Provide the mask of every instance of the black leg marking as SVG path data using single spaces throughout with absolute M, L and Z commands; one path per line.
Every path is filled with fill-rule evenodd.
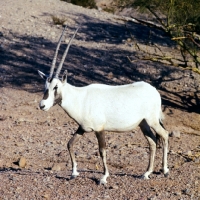
M 74 152 L 73 147 L 74 145 L 80 138 L 84 133 L 84 131 L 81 127 L 80 125 L 77 131 L 76 131 L 74 135 L 69 141 L 67 146 L 69 151 L 70 156 L 72 164 L 72 177 L 70 178 L 74 178 L 80 174 L 77 171 L 77 165 Z

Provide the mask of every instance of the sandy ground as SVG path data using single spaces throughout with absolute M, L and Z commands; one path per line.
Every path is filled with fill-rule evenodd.
M 200 199 L 200 109 L 199 104 L 200 92 L 199 88 L 200 76 L 190 71 L 183 70 L 163 63 L 154 62 L 144 57 L 148 54 L 152 56 L 161 52 L 168 56 L 172 55 L 178 59 L 180 56 L 175 44 L 161 31 L 138 24 L 125 21 L 122 17 L 94 9 L 90 10 L 60 1 L 50 0 L 43 0 L 31 1 L 19 0 L 15 3 L 9 0 L 0 2 L 0 101 L 1 110 L 0 119 L 0 199 L 103 199 L 166 200 L 191 199 L 196 200 Z M 69 71 L 68 82 L 76 86 L 82 86 L 92 83 L 103 83 L 113 85 L 119 85 L 141 80 L 149 82 L 157 88 L 161 94 L 165 116 L 164 124 L 169 133 L 173 133 L 169 139 L 169 156 L 168 160 L 170 171 L 169 177 L 165 178 L 161 170 L 162 149 L 158 148 L 156 153 L 155 168 L 150 180 L 143 180 L 139 177 L 144 173 L 148 165 L 149 149 L 148 144 L 139 128 L 131 132 L 121 133 L 110 133 L 106 134 L 107 146 L 107 157 L 110 176 L 106 186 L 98 185 L 98 181 L 102 174 L 102 165 L 98 150 L 97 141 L 93 133 L 87 133 L 75 147 L 76 154 L 80 176 L 70 181 L 71 169 L 71 161 L 66 147 L 67 143 L 78 126 L 58 105 L 54 107 L 48 112 L 44 112 L 39 109 L 38 105 L 43 95 L 44 82 L 37 73 L 37 69 L 49 74 L 49 69 L 57 42 L 62 29 L 61 25 L 54 25 L 52 21 L 52 15 L 65 19 L 68 26 L 65 41 L 67 42 L 75 29 L 81 23 L 81 27 L 71 47 L 63 69 Z M 61 52 L 65 49 L 62 45 Z

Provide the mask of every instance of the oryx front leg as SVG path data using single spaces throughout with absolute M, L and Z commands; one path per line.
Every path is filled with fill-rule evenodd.
M 103 176 L 100 180 L 100 184 L 106 184 L 107 182 L 106 180 L 109 175 L 109 174 L 106 162 L 106 148 L 105 135 L 104 131 L 100 131 L 102 132 L 97 132 L 95 133 L 98 141 L 99 147 L 99 152 L 103 162 L 104 171 L 104 175 Z
M 70 156 L 72 164 L 72 173 L 71 178 L 74 178 L 80 174 L 77 171 L 77 163 L 76 161 L 74 152 L 73 147 L 74 145 L 84 133 L 84 130 L 79 126 L 78 130 L 76 131 L 74 135 L 69 141 L 67 146 L 69 151 Z
M 140 127 L 149 144 L 150 153 L 149 164 L 147 170 L 143 176 L 144 179 L 149 179 L 149 175 L 153 172 L 153 168 L 155 156 L 156 148 L 156 138 L 152 132 L 149 126 L 145 120 L 143 120 L 140 125 Z

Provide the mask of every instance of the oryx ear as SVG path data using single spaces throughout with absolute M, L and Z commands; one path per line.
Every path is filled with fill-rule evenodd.
M 47 76 L 48 75 L 46 75 L 42 72 L 38 70 L 38 75 L 39 73 L 40 77 L 46 80 Z
M 62 77 L 62 82 L 64 82 L 62 83 L 67 82 L 67 72 L 68 74 L 67 70 L 65 70 Z

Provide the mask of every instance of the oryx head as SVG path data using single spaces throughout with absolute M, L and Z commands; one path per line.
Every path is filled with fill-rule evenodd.
M 42 72 L 38 70 L 39 75 L 44 79 L 46 80 L 45 85 L 45 90 L 43 98 L 39 104 L 40 109 L 47 111 L 54 105 L 61 102 L 62 98 L 61 95 L 61 91 L 63 86 L 66 81 L 67 75 L 67 71 L 65 71 L 63 75 L 61 80 L 59 79 L 59 75 L 62 68 L 63 64 L 68 52 L 70 46 L 72 41 L 76 34 L 79 28 L 79 26 L 74 33 L 74 34 L 70 40 L 64 53 L 60 63 L 56 71 L 55 75 L 53 75 L 56 62 L 57 56 L 60 46 L 66 27 L 67 26 L 65 26 L 58 42 L 57 46 L 50 70 L 50 74 L 48 75 L 47 75 Z

